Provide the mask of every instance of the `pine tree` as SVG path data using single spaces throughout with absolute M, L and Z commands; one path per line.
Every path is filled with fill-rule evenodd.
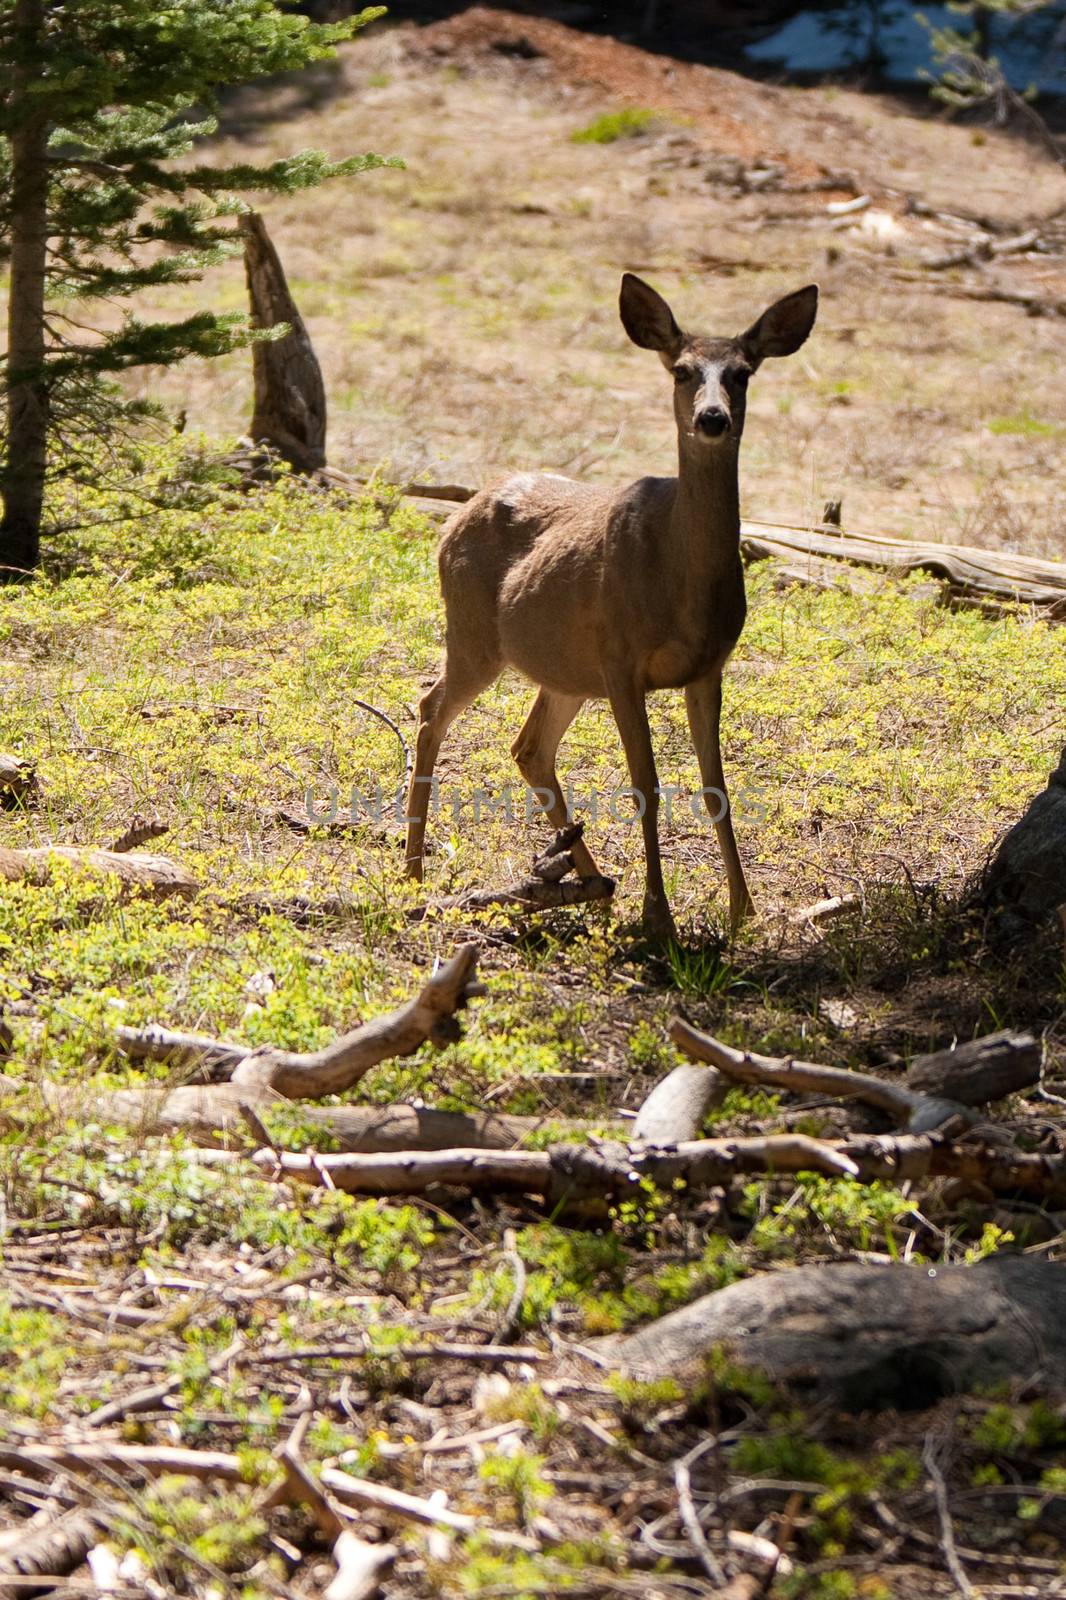
M 234 219 L 243 209 L 240 190 L 288 192 L 386 164 L 372 154 L 334 162 L 311 150 L 269 164 L 220 167 L 176 163 L 217 127 L 212 111 L 219 90 L 324 60 L 383 8 L 371 8 L 345 22 L 318 26 L 268 0 L 0 0 L 0 252 L 10 258 L 8 349 L 0 361 L 0 399 L 6 411 L 6 438 L 0 467 L 0 577 L 22 574 L 38 565 L 46 481 L 51 470 L 70 470 L 90 458 L 95 442 L 129 426 L 146 408 L 122 397 L 113 374 L 145 364 L 169 365 L 187 356 L 220 355 L 256 337 L 241 317 L 204 310 L 180 321 L 144 323 L 129 310 L 118 330 L 86 330 L 84 305 L 100 298 L 127 300 L 147 287 L 196 281 L 207 266 L 235 250 Z

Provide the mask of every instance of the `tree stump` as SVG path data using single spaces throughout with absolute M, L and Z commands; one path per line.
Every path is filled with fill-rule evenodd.
M 260 215 L 251 211 L 240 218 L 253 328 L 267 330 L 287 323 L 289 331 L 277 339 L 259 341 L 253 345 L 254 408 L 249 430 L 252 441 L 269 446 L 300 472 L 311 473 L 325 467 L 326 397 L 321 371 L 311 340 L 290 292 L 280 260 Z

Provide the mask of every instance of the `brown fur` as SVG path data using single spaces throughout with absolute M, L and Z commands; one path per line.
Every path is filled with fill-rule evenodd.
M 446 614 L 446 657 L 441 675 L 422 700 L 416 759 L 408 800 L 408 870 L 420 878 L 430 781 L 442 739 L 454 718 L 508 665 L 539 684 L 539 693 L 512 750 L 526 783 L 554 795 L 547 814 L 558 828 L 568 820 L 554 768 L 557 746 L 585 698 L 608 697 L 622 738 L 633 788 L 646 797 L 642 820 L 647 867 L 644 919 L 655 933 L 672 936 L 673 926 L 663 887 L 657 835 L 657 779 L 644 698 L 653 689 L 685 687 L 690 724 L 705 786 L 725 794 L 718 735 L 722 671 L 743 627 L 746 606 L 739 548 L 738 450 L 744 423 L 746 380 L 766 356 L 787 354 L 801 345 L 814 321 L 817 291 L 808 288 L 777 303 L 737 340 L 684 336 L 666 304 L 649 286 L 626 274 L 619 309 L 633 342 L 656 351 L 674 376 L 680 465 L 677 478 L 644 478 L 617 493 L 602 491 L 550 474 L 517 474 L 483 490 L 448 522 L 438 558 Z M 734 927 L 752 906 L 727 810 L 715 824 L 726 867 Z M 573 853 L 583 876 L 597 872 L 587 847 L 579 843 Z

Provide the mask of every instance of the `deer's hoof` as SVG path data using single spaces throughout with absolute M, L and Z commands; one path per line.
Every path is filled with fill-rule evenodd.
M 642 917 L 643 927 L 647 935 L 657 943 L 665 944 L 677 941 L 677 932 L 671 912 L 665 899 L 646 897 L 644 903 Z
M 749 892 L 745 891 L 744 895 L 736 902 L 731 903 L 729 921 L 729 933 L 731 938 L 735 938 L 744 923 L 755 915 L 755 904 Z

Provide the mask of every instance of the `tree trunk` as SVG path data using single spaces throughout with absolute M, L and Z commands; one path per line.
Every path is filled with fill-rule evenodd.
M 998 941 L 1006 944 L 1019 943 L 1034 934 L 1051 912 L 1066 906 L 1066 747 L 1055 770 L 1051 774 L 1046 788 L 1033 799 L 1024 815 L 1003 838 L 987 872 L 982 889 L 983 902 L 992 920 L 992 932 Z
M 12 234 L 6 389 L 8 432 L 2 475 L 3 517 L 0 526 L 0 579 L 12 580 L 34 569 L 38 563 L 46 465 L 49 401 L 45 359 L 44 309 L 48 230 L 48 118 L 34 105 L 32 58 L 39 52 L 42 21 L 41 0 L 16 0 L 13 20 L 22 48 L 22 61 L 13 75 L 12 105 L 14 128 L 12 136 Z
M 240 218 L 253 326 L 261 330 L 287 323 L 290 331 L 278 340 L 253 344 L 254 410 L 249 432 L 253 441 L 269 445 L 301 472 L 312 472 L 325 466 L 326 400 L 321 371 L 309 335 L 291 295 L 280 260 L 259 214 L 249 213 Z

